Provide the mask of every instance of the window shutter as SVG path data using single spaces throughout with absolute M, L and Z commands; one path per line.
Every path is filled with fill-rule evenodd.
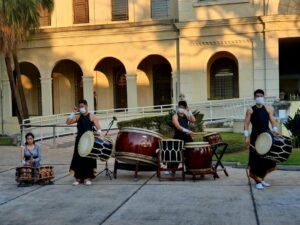
M 74 19 L 74 24 L 85 23 L 89 23 L 89 5 L 88 0 L 73 0 Z
M 40 16 L 39 20 L 40 26 L 51 26 L 51 15 L 47 9 L 43 9 L 42 7 L 39 7 L 39 12 Z
M 117 21 L 128 20 L 128 0 L 112 0 L 112 19 L 113 21 Z
M 151 0 L 151 17 L 154 19 L 166 18 L 168 17 L 169 1 L 170 0 Z

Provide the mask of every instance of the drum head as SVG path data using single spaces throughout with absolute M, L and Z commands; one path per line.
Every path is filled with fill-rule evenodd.
M 270 148 L 271 149 L 272 143 L 272 141 L 273 143 L 271 134 L 265 132 L 261 134 L 257 137 L 256 143 L 255 141 L 255 146 L 256 150 L 259 155 L 264 155 L 269 152 Z
M 86 131 L 81 137 L 79 141 L 78 148 L 78 152 L 81 157 L 84 157 L 88 155 L 91 151 L 93 147 L 94 143 L 94 135 L 92 131 Z

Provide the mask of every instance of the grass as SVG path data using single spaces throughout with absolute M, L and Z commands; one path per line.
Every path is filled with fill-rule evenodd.
M 226 132 L 221 132 L 220 135 L 221 133 L 222 138 L 225 143 L 228 143 L 228 148 L 222 159 L 222 162 L 237 162 L 241 164 L 247 164 L 248 162 L 248 154 L 249 156 L 248 148 L 244 142 L 244 139 L 243 134 Z M 279 165 L 300 165 L 300 148 L 293 148 L 292 152 L 289 158 L 286 162 L 278 164 Z M 203 141 L 203 136 L 205 135 L 196 135 L 198 136 L 194 136 L 194 141 Z
M 12 145 L 12 139 L 6 136 L 0 136 L 0 146 L 3 145 Z

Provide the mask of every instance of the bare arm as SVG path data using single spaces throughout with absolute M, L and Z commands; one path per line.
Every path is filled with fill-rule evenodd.
M 101 129 L 101 127 L 98 119 L 95 115 L 91 114 L 90 115 L 90 119 L 94 124 L 97 130 L 100 129 Z
M 192 112 L 188 109 L 186 113 L 185 114 L 188 120 L 193 123 L 197 121 L 196 120 Z
M 24 153 L 24 146 L 21 146 L 21 161 L 25 160 Z
M 245 143 L 248 144 L 250 143 L 249 131 L 249 127 L 251 118 L 251 116 L 253 112 L 252 108 L 248 108 L 246 113 L 244 125 L 244 129 Z
M 78 120 L 79 116 L 75 115 L 76 112 L 78 112 L 78 108 L 76 107 L 74 107 L 74 111 L 72 112 L 71 113 L 69 117 L 67 118 L 66 123 L 68 125 L 70 125 L 76 123 Z
M 249 130 L 249 128 L 251 116 L 253 112 L 252 108 L 248 108 L 246 112 L 246 114 L 244 124 L 244 130 Z
M 273 134 L 277 135 L 281 135 L 280 134 L 277 127 L 277 123 L 275 117 L 273 116 L 273 112 L 272 108 L 267 108 L 268 113 L 269 115 L 269 119 L 271 123 L 272 127 L 272 130 Z
M 174 114 L 172 118 L 172 122 L 173 124 L 176 128 L 177 129 L 181 131 L 186 133 L 187 134 L 192 135 L 190 134 L 194 134 L 195 133 L 191 131 L 187 129 L 186 128 L 187 132 L 184 131 L 185 128 L 180 125 L 178 121 L 178 115 L 176 114 Z

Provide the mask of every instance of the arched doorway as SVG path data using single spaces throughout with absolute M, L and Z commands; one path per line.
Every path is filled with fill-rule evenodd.
M 167 59 L 159 55 L 150 55 L 141 61 L 137 68 L 138 102 L 138 106 L 157 105 L 164 105 L 172 103 L 172 69 L 170 64 Z
M 21 80 L 23 88 L 27 106 L 29 115 L 32 116 L 38 116 L 42 115 L 42 111 L 41 92 L 40 73 L 38 69 L 34 64 L 27 62 L 21 62 L 20 64 Z M 16 110 L 14 106 L 16 105 L 12 104 L 13 106 L 13 114 L 15 117 L 16 113 Z
M 120 108 L 127 108 L 127 88 L 126 75 L 126 71 L 125 67 L 122 62 L 115 58 L 111 57 L 106 57 L 99 62 L 96 66 L 94 70 L 94 89 L 96 96 L 96 103 L 97 109 L 106 109 L 113 108 L 117 109 Z
M 231 53 L 225 52 L 219 52 L 213 56 L 210 60 L 208 64 L 209 77 L 208 81 L 209 81 L 209 92 L 210 99 L 221 99 L 238 98 L 239 96 L 238 67 L 238 63 L 235 57 Z
M 54 68 L 52 72 L 53 86 L 52 84 L 53 96 L 53 110 L 54 114 L 66 113 L 72 111 L 75 105 L 77 105 L 79 100 L 83 98 L 83 89 L 82 78 L 83 74 L 80 66 L 76 63 L 70 60 L 63 60 L 59 62 Z

